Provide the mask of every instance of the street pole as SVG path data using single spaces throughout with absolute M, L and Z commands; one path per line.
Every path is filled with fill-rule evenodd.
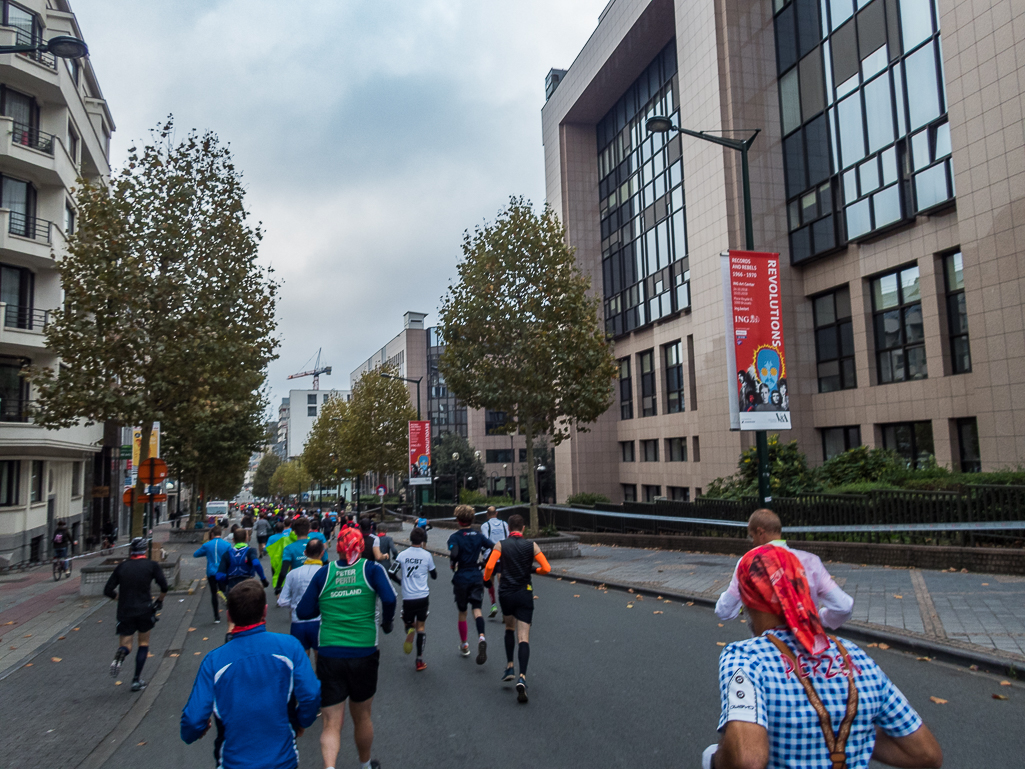
M 380 376 L 382 377 L 416 384 L 417 400 L 417 421 L 421 421 L 421 385 L 423 377 L 415 379 L 392 375 L 380 371 Z M 414 513 L 418 518 L 421 505 L 421 492 L 419 487 L 415 487 L 414 495 Z M 413 485 L 408 485 L 409 490 L 414 490 Z M 384 509 L 382 501 L 382 511 Z

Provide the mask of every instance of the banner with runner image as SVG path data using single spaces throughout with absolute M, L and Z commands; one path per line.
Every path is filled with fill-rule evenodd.
M 721 255 L 725 312 L 731 430 L 779 430 L 791 428 L 790 406 L 782 323 L 782 306 L 780 284 L 780 261 L 778 253 L 740 251 L 730 251 Z
M 431 450 L 431 426 L 428 420 L 416 420 L 408 422 L 409 468 L 409 485 L 430 485 L 432 481 Z

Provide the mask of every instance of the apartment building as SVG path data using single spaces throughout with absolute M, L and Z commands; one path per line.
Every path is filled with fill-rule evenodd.
M 590 432 L 576 434 L 557 451 L 559 497 L 579 491 L 602 491 L 614 499 L 695 498 L 713 478 L 734 472 L 740 451 L 754 443 L 751 433 L 730 432 L 728 399 L 737 397 L 735 376 L 727 372 L 720 253 L 745 247 L 741 153 L 679 132 L 653 133 L 645 127 L 649 117 L 668 116 L 677 127 L 741 139 L 759 129 L 750 151 L 751 205 L 756 249 L 781 253 L 788 386 L 793 429 L 780 438 L 796 440 L 814 465 L 856 444 L 894 448 L 914 466 L 931 460 L 962 471 L 993 469 L 1025 462 L 1025 362 L 1024 356 L 1025 145 L 1021 78 L 1025 8 L 1008 0 L 775 0 L 763 3 L 612 0 L 569 70 L 552 70 L 542 114 L 547 200 L 560 213 L 579 264 L 603 299 L 604 320 L 621 366 L 613 406 Z
M 290 405 L 287 421 L 287 436 L 288 458 L 292 459 L 301 455 L 304 449 L 310 433 L 324 405 L 334 398 L 340 398 L 345 401 L 351 400 L 350 390 L 311 390 L 290 390 L 288 400 Z
M 95 180 L 109 175 L 109 144 L 114 125 L 89 60 L 58 59 L 46 52 L 0 55 L 0 330 L 0 563 L 46 558 L 56 519 L 68 520 L 76 539 L 81 539 L 84 515 L 89 509 L 94 476 L 109 481 L 109 469 L 94 461 L 104 437 L 103 425 L 49 431 L 34 425 L 31 417 L 32 389 L 20 374 L 27 365 L 57 365 L 58 361 L 46 348 L 43 333 L 52 311 L 60 307 L 62 296 L 58 267 L 67 236 L 74 231 L 76 212 L 71 192 L 78 177 Z M 0 45 L 38 43 L 59 35 L 82 36 L 73 12 L 65 0 L 1 1 Z

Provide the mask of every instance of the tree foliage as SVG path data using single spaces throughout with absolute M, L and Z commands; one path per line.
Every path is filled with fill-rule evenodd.
M 310 475 L 304 466 L 301 459 L 294 459 L 280 464 L 271 477 L 270 484 L 272 493 L 276 496 L 299 496 L 310 488 L 311 481 Z
M 808 468 L 806 456 L 799 449 L 796 440 L 785 443 L 780 443 L 778 434 L 768 435 L 771 492 L 773 497 L 792 497 L 798 494 L 820 490 L 820 486 L 814 472 Z M 707 496 L 734 499 L 758 495 L 758 459 L 756 446 L 742 451 L 739 461 L 737 473 L 726 478 L 717 478 L 708 485 Z
M 443 299 L 440 330 L 445 347 L 439 366 L 449 389 L 468 406 L 507 412 L 509 430 L 520 430 L 527 437 L 528 467 L 535 467 L 534 436 L 548 434 L 556 445 L 569 436 L 571 429 L 584 429 L 609 407 L 616 368 L 612 352 L 599 319 L 598 299 L 589 295 L 590 281 L 576 267 L 572 250 L 566 245 L 564 229 L 550 206 L 537 215 L 527 200 L 513 197 L 495 221 L 465 234 L 458 281 Z M 532 530 L 538 530 L 537 492 L 532 471 L 528 476 Z
M 192 132 L 175 144 L 173 118 L 154 131 L 154 142 L 140 149 L 131 148 L 125 166 L 113 175 L 108 186 L 84 181 L 76 192 L 78 223 L 60 267 L 66 301 L 46 329 L 47 345 L 62 362 L 58 368 L 35 367 L 28 372 L 37 390 L 36 422 L 51 428 L 70 426 L 82 418 L 89 423 L 108 420 L 142 427 L 142 457 L 147 458 L 153 421 L 160 421 L 177 473 L 197 473 L 219 461 L 223 468 L 205 479 L 223 489 L 232 486 L 245 470 L 239 458 L 261 443 L 264 402 L 260 389 L 266 364 L 276 356 L 274 308 L 277 286 L 256 262 L 262 230 L 250 224 L 241 177 L 226 146 L 213 134 Z M 133 513 L 132 535 L 141 535 L 143 513 L 139 504 Z M 260 437 L 254 439 L 253 422 L 260 425 Z
M 407 387 L 401 381 L 381 376 L 382 373 L 397 375 L 397 371 L 392 365 L 364 372 L 353 386 L 351 400 L 346 404 L 344 421 L 332 423 L 340 425 L 338 454 L 342 465 L 353 477 L 375 472 L 382 477 L 390 475 L 406 476 L 408 469 L 408 422 L 416 418 L 416 410 L 412 405 Z
M 267 453 L 261 459 L 254 476 L 252 494 L 257 498 L 265 498 L 271 496 L 271 489 L 270 482 L 273 475 L 282 462 L 279 456 L 273 453 Z
M 485 484 L 485 468 L 473 446 L 469 443 L 468 439 L 457 433 L 446 433 L 432 448 L 432 461 L 435 476 L 451 476 L 461 479 L 465 484 L 465 488 L 474 490 Z M 458 453 L 458 460 L 452 457 Z
M 313 479 L 322 483 L 337 478 L 347 477 L 349 465 L 345 453 L 343 438 L 343 427 L 348 419 L 348 402 L 336 397 L 328 400 L 322 407 L 303 448 L 302 457 L 303 463 Z

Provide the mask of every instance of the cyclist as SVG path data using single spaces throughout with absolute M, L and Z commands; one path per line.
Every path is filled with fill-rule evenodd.
M 533 612 L 533 594 L 531 582 L 531 571 L 546 575 L 552 568 L 536 543 L 523 538 L 524 519 L 521 515 L 515 514 L 509 518 L 510 537 L 495 544 L 484 570 L 484 578 L 489 579 L 500 558 L 503 565 L 503 577 L 500 584 L 499 597 L 505 625 L 505 645 L 508 664 L 501 681 L 508 682 L 515 680 L 513 655 L 519 640 L 518 653 L 520 672 L 516 685 L 519 703 L 528 702 L 526 678 L 526 672 L 530 654 L 529 635 Z M 539 565 L 534 569 L 535 559 Z
M 484 620 L 482 615 L 483 581 L 480 566 L 481 553 L 492 548 L 495 544 L 471 528 L 475 515 L 474 509 L 469 505 L 460 505 L 454 510 L 460 530 L 453 533 L 448 540 L 448 546 L 451 569 L 455 572 L 452 580 L 453 590 L 458 612 L 458 631 L 461 639 L 460 652 L 465 657 L 471 655 L 467 639 L 467 608 L 471 607 L 479 637 L 476 664 L 483 665 L 487 658 Z
M 493 506 L 489 506 L 487 510 L 488 518 L 481 526 L 481 533 L 492 542 L 499 542 L 509 537 L 509 529 L 507 524 L 497 517 L 497 509 Z M 495 597 L 496 586 L 500 583 L 501 571 L 501 562 L 499 561 L 496 565 L 491 579 L 484 583 L 488 589 L 491 603 L 489 618 L 494 618 L 498 611 L 498 604 Z M 490 551 L 484 554 L 485 562 L 490 555 Z
M 70 562 L 67 557 L 71 543 L 71 535 L 64 520 L 59 520 L 55 532 L 52 538 L 52 543 L 54 558 L 61 561 L 65 572 L 70 573 Z
M 150 633 L 157 620 L 156 615 L 162 608 L 168 589 L 168 584 L 162 569 L 158 563 L 147 558 L 148 541 L 142 537 L 136 537 L 130 543 L 130 558 L 118 564 L 105 586 L 104 595 L 118 601 L 116 631 L 119 637 L 119 646 L 110 667 L 110 675 L 115 678 L 119 675 L 122 664 L 131 651 L 133 636 L 138 634 L 138 647 L 131 691 L 138 692 L 146 687 L 146 682 L 140 677 L 149 652 Z M 152 600 L 150 589 L 154 581 L 159 585 L 160 593 L 156 601 Z

